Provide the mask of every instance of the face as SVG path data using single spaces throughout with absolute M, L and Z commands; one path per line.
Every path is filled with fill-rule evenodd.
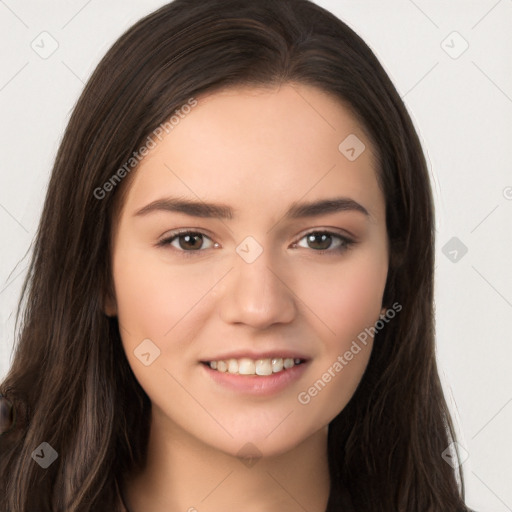
M 353 395 L 367 365 L 374 340 L 365 331 L 379 319 L 388 268 L 388 251 L 384 198 L 377 181 L 375 153 L 361 126 L 341 103 L 317 88 L 290 83 L 277 89 L 239 88 L 217 92 L 197 98 L 198 103 L 144 158 L 132 176 L 115 232 L 112 257 L 115 297 L 107 305 L 107 313 L 118 316 L 123 345 L 134 374 L 152 402 L 153 423 L 175 437 L 189 438 L 233 455 L 250 442 L 265 456 L 290 450 L 327 425 L 343 409 Z

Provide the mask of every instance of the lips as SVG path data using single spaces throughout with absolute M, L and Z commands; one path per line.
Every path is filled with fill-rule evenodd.
M 276 371 L 269 372 L 268 362 L 260 362 L 260 367 L 263 374 L 249 373 L 245 374 L 236 373 L 232 373 L 211 368 L 211 363 L 217 363 L 217 366 L 223 362 L 232 366 L 233 371 L 237 368 L 233 365 L 243 358 L 235 359 L 228 359 L 228 364 L 225 360 L 203 361 L 199 366 L 204 370 L 204 375 L 214 383 L 214 389 L 224 390 L 230 393 L 245 395 L 250 395 L 254 397 L 269 397 L 279 393 L 294 385 L 302 376 L 309 366 L 309 360 L 297 358 L 300 362 L 296 365 L 294 360 L 290 359 L 293 365 L 288 368 L 284 368 L 284 360 L 289 358 L 275 358 L 265 358 L 262 360 L 253 360 L 255 363 L 255 373 L 257 367 L 258 361 L 265 361 L 265 359 L 270 359 L 271 364 L 273 359 L 281 359 L 283 362 L 283 368 L 279 371 L 280 361 L 274 361 Z M 287 366 L 291 365 L 288 361 Z
M 239 358 L 219 359 L 211 361 L 205 361 L 204 364 L 206 364 L 213 370 L 224 373 L 243 375 L 250 375 L 267 376 L 291 369 L 295 366 L 303 363 L 305 359 L 297 358 L 278 357 L 268 358 L 262 358 L 254 359 L 246 357 Z
M 269 396 L 282 391 L 302 377 L 312 358 L 295 349 L 284 348 L 264 351 L 242 350 L 227 352 L 218 352 L 203 358 L 199 362 L 207 377 L 222 388 L 239 393 L 263 396 Z
M 254 360 L 263 359 L 282 358 L 286 358 L 308 360 L 309 358 L 307 355 L 297 350 L 291 350 L 287 348 L 280 349 L 276 348 L 277 349 L 262 351 L 246 350 L 242 350 L 226 352 L 222 352 L 214 354 L 210 354 L 202 358 L 200 362 L 208 362 L 212 361 L 247 358 Z

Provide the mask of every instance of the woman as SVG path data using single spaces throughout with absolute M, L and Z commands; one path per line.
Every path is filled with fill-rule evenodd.
M 176 0 L 138 22 L 117 41 L 97 67 L 74 110 L 56 159 L 25 288 L 23 323 L 11 370 L 0 387 L 6 419 L 2 437 L 0 509 L 19 512 L 122 510 L 132 512 L 169 510 L 440 511 L 465 511 L 462 473 L 443 460 L 455 437 L 435 362 L 433 297 L 434 215 L 428 172 L 416 132 L 395 88 L 366 44 L 340 20 L 307 0 Z

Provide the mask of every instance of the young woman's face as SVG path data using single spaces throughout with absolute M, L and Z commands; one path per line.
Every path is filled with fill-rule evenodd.
M 234 455 L 249 446 L 265 456 L 291 449 L 325 426 L 342 410 L 353 395 L 368 362 L 373 342 L 368 330 L 379 318 L 388 269 L 388 253 L 384 198 L 377 182 L 373 149 L 356 120 L 342 104 L 315 87 L 294 84 L 271 90 L 244 87 L 198 97 L 199 102 L 144 158 L 132 178 L 114 235 L 113 268 L 115 300 L 107 305 L 107 313 L 118 315 L 123 344 L 132 371 L 153 403 L 153 424 L 176 438 L 193 439 Z

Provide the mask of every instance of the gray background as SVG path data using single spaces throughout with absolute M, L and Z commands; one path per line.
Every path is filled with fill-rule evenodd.
M 409 0 L 375 1 L 322 0 L 317 2 L 347 22 L 374 49 L 404 100 L 418 130 L 428 158 L 437 210 L 436 299 L 438 358 L 445 390 L 459 429 L 459 441 L 467 458 L 463 465 L 466 480 L 468 504 L 479 511 L 512 512 L 511 464 L 512 398 L 512 338 L 509 325 L 512 314 L 512 156 L 512 0 L 446 1 Z M 0 379 L 6 374 L 12 352 L 15 309 L 28 261 L 26 255 L 35 234 L 49 174 L 71 110 L 95 66 L 116 39 L 134 22 L 165 3 L 160 1 L 82 0 L 53 1 L 0 0 L 0 106 L 1 110 L 0 211 Z

